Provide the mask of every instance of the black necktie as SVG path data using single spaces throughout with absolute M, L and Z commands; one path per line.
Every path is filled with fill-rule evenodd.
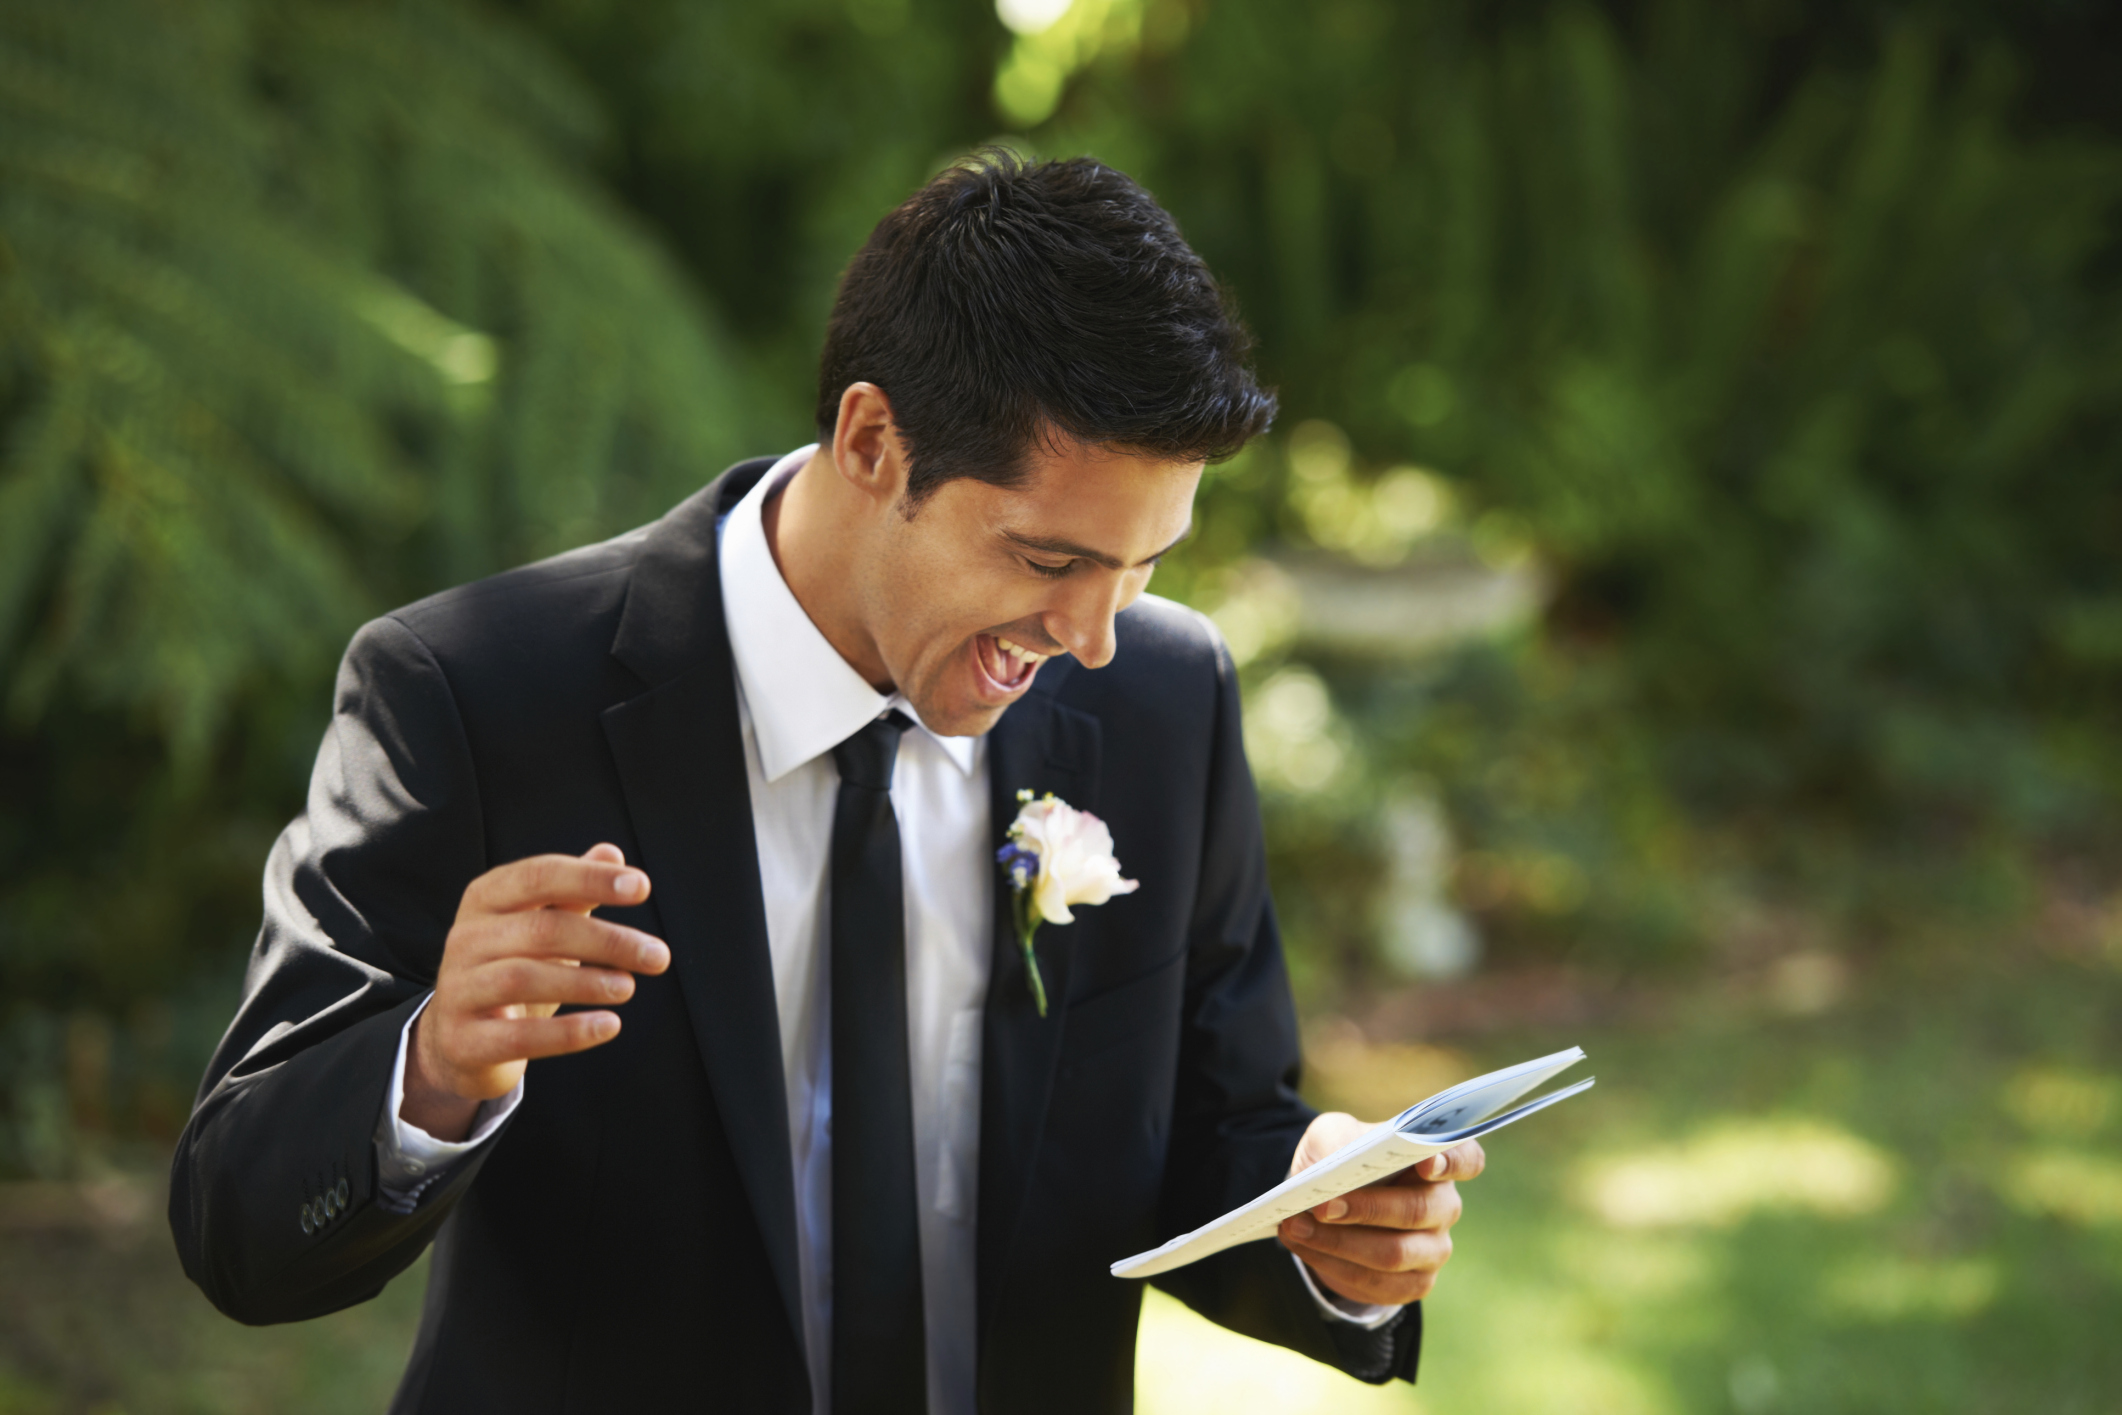
M 833 1205 L 832 1406 L 835 1415 L 901 1415 L 926 1410 L 925 1343 L 906 1004 L 903 891 L 899 834 L 889 794 L 901 734 L 911 722 L 896 710 L 870 723 L 833 750 L 840 777 L 832 834 L 830 879 Z

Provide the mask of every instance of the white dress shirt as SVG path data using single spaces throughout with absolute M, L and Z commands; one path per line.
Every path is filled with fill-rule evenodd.
M 779 460 L 720 522 L 719 574 L 734 662 L 778 1016 L 796 1190 L 798 1261 L 806 1351 L 817 1415 L 830 1415 L 832 1252 L 829 845 L 838 781 L 831 749 L 892 707 L 916 722 L 902 737 L 891 793 L 900 832 L 905 905 L 908 1035 L 931 1415 L 971 1415 L 975 1408 L 975 1257 L 982 1015 L 993 944 L 996 824 L 990 820 L 986 739 L 935 736 L 902 695 L 878 693 L 834 650 L 790 591 L 766 541 L 763 507 L 816 450 L 808 445 Z M 497 1130 L 521 1099 L 522 1086 L 481 1108 L 466 1142 L 442 1142 L 402 1120 L 404 1039 L 377 1138 L 384 1204 L 409 1212 L 425 1188 Z M 1298 1269 L 1323 1314 L 1375 1328 L 1400 1310 L 1346 1302 L 1323 1293 L 1300 1261 Z
M 720 573 L 736 674 L 778 1012 L 797 1194 L 799 1275 L 815 1411 L 830 1411 L 832 1251 L 829 844 L 839 781 L 831 749 L 894 706 L 917 723 L 901 739 L 891 794 L 899 826 L 904 884 L 908 1031 L 930 1411 L 936 1415 L 972 1415 L 975 1395 L 975 1226 L 982 1013 L 993 945 L 993 865 L 985 739 L 935 736 L 901 695 L 877 693 L 830 645 L 789 590 L 768 546 L 762 515 L 766 503 L 815 450 L 807 446 L 780 460 L 729 513 L 721 526 Z

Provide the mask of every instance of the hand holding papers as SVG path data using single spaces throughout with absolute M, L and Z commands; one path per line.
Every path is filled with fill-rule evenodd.
M 1464 1141 L 1483 1135 L 1591 1087 L 1592 1077 L 1513 1108 L 1512 1103 L 1586 1056 L 1579 1048 L 1572 1049 L 1484 1075 L 1447 1089 L 1417 1104 L 1248 1203 L 1157 1248 L 1114 1263 L 1110 1269 L 1117 1277 L 1149 1279 L 1238 1245 L 1270 1236 L 1284 1219 L 1393 1174 Z

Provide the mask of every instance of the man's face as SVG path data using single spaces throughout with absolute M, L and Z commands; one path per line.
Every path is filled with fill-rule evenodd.
M 1010 490 L 963 478 L 938 487 L 910 518 L 892 507 L 863 578 L 863 617 L 890 675 L 930 729 L 945 735 L 979 735 L 991 729 L 1008 706 L 1028 691 L 1044 657 L 1069 652 L 1086 668 L 1101 668 L 1114 654 L 1114 617 L 1144 592 L 1159 556 L 1187 535 L 1202 463 L 1175 463 L 1071 442 L 1057 450 L 1035 445 L 1024 482 Z

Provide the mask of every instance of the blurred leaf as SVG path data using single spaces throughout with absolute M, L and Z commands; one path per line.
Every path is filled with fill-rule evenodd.
M 232 943 L 253 896 L 257 825 L 291 810 L 323 715 L 335 653 L 360 620 L 420 594 L 649 520 L 752 446 L 752 419 L 726 336 L 649 232 L 606 193 L 592 165 L 609 141 L 600 101 L 523 26 L 467 5 L 108 0 L 86 5 L 29 0 L 0 10 L 0 693 L 7 727 L 0 744 L 0 981 L 7 989 L 132 991 L 161 985 L 189 949 Z

